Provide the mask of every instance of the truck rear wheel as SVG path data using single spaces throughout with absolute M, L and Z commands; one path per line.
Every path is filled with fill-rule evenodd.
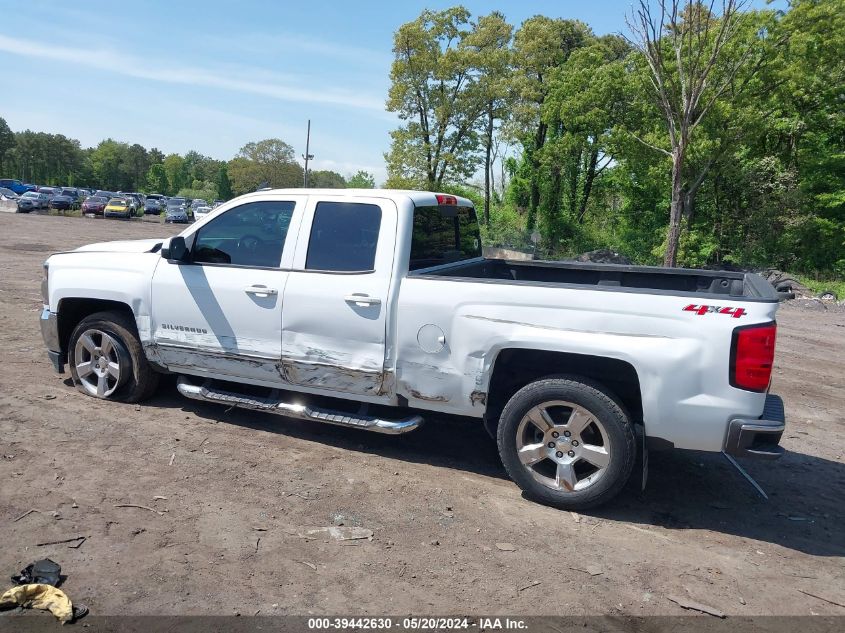
M 565 509 L 577 510 L 597 506 L 610 500 L 624 487 L 631 473 L 636 454 L 635 436 L 630 418 L 617 401 L 601 386 L 582 378 L 571 376 L 554 376 L 534 382 L 522 388 L 509 400 L 502 413 L 498 427 L 497 440 L 500 456 L 509 476 L 529 496 L 543 503 Z
M 71 334 L 68 351 L 68 358 L 72 379 L 81 392 L 93 397 L 128 402 L 138 402 L 151 396 L 157 387 L 159 376 L 148 363 L 137 335 L 134 322 L 123 313 L 110 311 L 92 314 L 82 319 Z

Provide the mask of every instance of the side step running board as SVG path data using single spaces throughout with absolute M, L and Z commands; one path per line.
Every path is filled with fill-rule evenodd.
M 417 429 L 423 422 L 423 417 L 416 415 L 398 420 L 389 420 L 363 414 L 354 414 L 304 405 L 292 404 L 273 399 L 248 396 L 214 388 L 208 380 L 201 386 L 192 385 L 184 376 L 179 376 L 176 387 L 180 393 L 188 398 L 267 412 L 284 416 L 387 434 L 403 434 Z

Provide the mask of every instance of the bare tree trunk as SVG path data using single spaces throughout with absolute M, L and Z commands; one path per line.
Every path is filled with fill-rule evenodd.
M 490 226 L 490 220 L 491 182 L 491 157 L 493 140 L 494 122 L 494 115 L 493 102 L 488 102 L 487 115 L 487 121 L 485 143 L 486 147 L 485 166 L 484 199 L 484 206 L 483 215 L 485 225 Z
M 677 259 L 681 230 L 681 222 L 683 214 L 683 207 L 682 174 L 684 155 L 683 148 L 677 148 L 672 155 L 671 191 L 670 218 L 667 236 L 667 246 L 664 261 L 664 267 L 677 267 Z
M 530 157 L 532 172 L 530 187 L 530 194 L 529 209 L 527 221 L 527 227 L 529 231 L 534 229 L 536 221 L 537 210 L 539 206 L 540 198 L 540 192 L 538 176 L 539 168 L 539 163 L 538 154 L 544 145 L 547 131 L 547 124 L 541 121 L 538 126 L 534 144 Z
M 563 175 L 559 166 L 556 165 L 551 168 L 551 181 L 548 193 L 547 203 L 545 207 L 548 213 L 546 231 L 549 239 L 547 245 L 548 251 L 547 255 L 551 257 L 558 255 L 554 250 L 557 246 L 561 237 L 561 194 Z
M 578 223 L 583 223 L 587 208 L 588 201 L 590 196 L 593 183 L 596 175 L 596 171 L 598 156 L 598 150 L 595 146 L 591 152 L 588 166 L 577 219 Z
M 671 151 L 640 139 L 644 144 L 672 158 L 670 220 L 667 232 L 667 244 L 664 266 L 676 266 L 685 205 L 691 217 L 696 191 L 707 172 L 708 164 L 694 183 L 685 190 L 683 184 L 685 151 L 695 130 L 716 102 L 732 100 L 750 84 L 747 80 L 737 86 L 735 80 L 741 68 L 751 62 L 755 52 L 763 50 L 758 44 L 750 43 L 737 49 L 732 45 L 742 34 L 743 11 L 750 0 L 721 0 L 721 16 L 714 12 L 715 2 L 701 3 L 691 0 L 659 0 L 653 10 L 651 0 L 640 0 L 627 19 L 632 36 L 631 42 L 642 54 L 648 66 L 656 103 L 663 115 Z M 762 64 L 762 58 L 750 70 L 754 75 Z
M 571 219 L 576 217 L 576 212 L 578 196 L 578 183 L 583 152 L 579 147 L 573 150 L 571 157 L 572 161 L 569 176 L 569 189 L 567 193 L 569 217 Z

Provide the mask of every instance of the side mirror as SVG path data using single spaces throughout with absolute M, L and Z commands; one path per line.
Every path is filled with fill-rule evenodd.
M 187 261 L 189 252 L 184 237 L 180 236 L 175 236 L 170 239 L 169 244 L 162 246 L 161 252 L 161 256 L 171 262 L 175 263 Z

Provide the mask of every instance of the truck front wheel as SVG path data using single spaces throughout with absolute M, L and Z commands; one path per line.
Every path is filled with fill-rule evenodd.
M 130 402 L 138 402 L 151 396 L 157 387 L 159 375 L 150 367 L 135 331 L 135 323 L 123 313 L 110 311 L 92 314 L 82 319 L 71 334 L 68 351 L 68 360 L 73 381 L 81 392 L 94 397 Z
M 497 440 L 500 456 L 509 475 L 527 495 L 543 503 L 565 509 L 577 510 L 597 506 L 610 500 L 623 488 L 631 473 L 636 453 L 635 436 L 630 418 L 616 400 L 601 386 L 579 377 L 555 376 L 536 381 L 522 388 L 509 400 L 502 413 L 497 432 Z

